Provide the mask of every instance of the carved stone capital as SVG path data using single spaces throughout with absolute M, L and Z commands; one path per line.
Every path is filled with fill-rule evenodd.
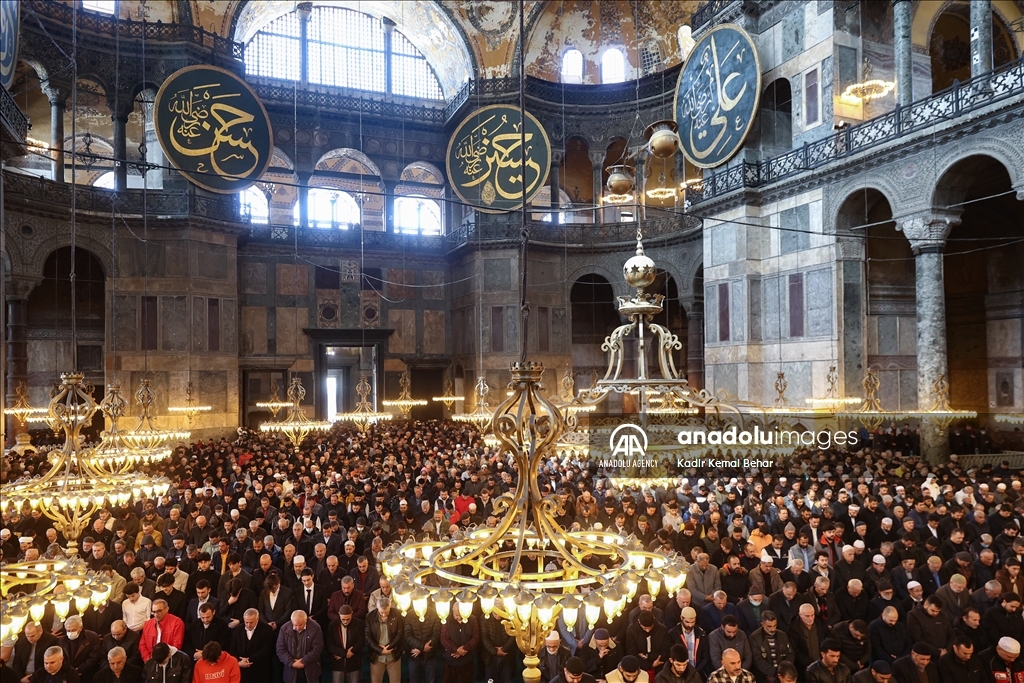
M 895 218 L 897 230 L 903 231 L 909 242 L 915 254 L 924 251 L 942 251 L 951 229 L 960 223 L 961 210 L 936 209 L 931 209 Z
M 23 300 L 28 298 L 32 290 L 41 282 L 42 278 L 14 275 L 9 280 L 7 289 L 6 298 L 10 300 Z
M 601 168 L 603 171 L 603 164 L 607 154 L 606 151 L 594 150 L 589 150 L 588 155 L 594 168 Z
M 1024 201 L 1024 182 L 1013 187 L 1016 192 L 1016 197 L 1018 201 Z
M 836 244 L 836 260 L 862 261 L 865 257 L 865 248 L 862 240 L 839 240 Z
M 40 86 L 47 98 L 51 106 L 58 106 L 62 109 L 66 107 L 67 101 L 71 91 L 70 84 L 57 81 L 53 79 L 48 79 L 41 82 Z
M 681 299 L 680 302 L 688 318 L 701 317 L 704 315 L 704 303 L 703 298 L 695 298 L 691 299 Z
M 551 149 L 551 161 L 552 165 L 561 165 L 565 158 L 565 149 Z

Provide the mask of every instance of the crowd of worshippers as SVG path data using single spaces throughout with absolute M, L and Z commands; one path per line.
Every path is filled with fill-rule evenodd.
M 494 500 L 514 488 L 518 475 L 507 458 L 483 445 L 474 429 L 454 422 L 388 424 L 365 435 L 337 428 L 296 452 L 270 437 L 243 431 L 235 441 L 198 443 L 179 449 L 165 471 L 179 483 L 166 497 L 99 511 L 81 542 L 81 557 L 114 586 L 107 603 L 61 619 L 52 606 L 1 649 L 3 683 L 209 683 L 355 683 L 362 681 L 469 683 L 480 679 L 506 683 L 521 674 L 523 654 L 499 620 L 477 613 L 464 620 L 456 608 L 442 625 L 431 607 L 424 618 L 399 613 L 378 558 L 385 547 L 414 538 L 443 538 L 466 526 L 496 524 Z M 618 488 L 593 468 L 551 459 L 537 474 L 541 490 L 560 496 L 559 524 L 566 528 L 606 529 L 637 538 L 649 551 L 683 554 L 690 562 L 684 587 L 675 595 L 637 593 L 618 616 L 567 626 L 561 619 L 538 655 L 542 681 L 634 683 L 1024 683 L 1024 618 L 1021 614 L 1024 503 L 1021 474 L 1004 464 L 967 470 L 954 462 L 936 468 L 911 458 L 810 450 L 762 472 L 714 472 L 680 479 L 676 488 Z M 0 553 L 10 562 L 61 556 L 64 538 L 38 510 L 5 516 L 0 531 Z M 44 470 L 45 459 L 28 457 L 14 473 Z

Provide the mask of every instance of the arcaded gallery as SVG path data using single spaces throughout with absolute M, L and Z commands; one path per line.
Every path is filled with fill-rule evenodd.
M 2 464 L 0 471 L 0 655 L 4 683 L 435 683 L 619 683 L 993 683 L 1022 681 L 1024 540 L 1024 352 L 1024 0 L 0 0 L 0 197 Z M 907 624 L 906 645 L 892 646 L 894 624 Z

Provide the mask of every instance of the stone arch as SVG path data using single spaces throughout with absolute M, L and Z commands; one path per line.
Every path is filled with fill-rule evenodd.
M 603 263 L 592 262 L 583 264 L 578 266 L 566 277 L 565 284 L 565 301 L 571 300 L 571 293 L 573 285 L 582 277 L 589 274 L 599 275 L 611 284 L 613 292 L 616 296 L 627 294 L 627 288 L 623 280 L 621 271 L 614 271 L 610 269 Z
M 352 148 L 337 148 L 327 152 L 319 158 L 314 167 L 317 170 L 335 170 L 345 165 L 346 161 L 352 161 L 357 163 L 365 169 L 365 175 L 382 178 L 381 172 L 377 164 L 372 161 L 366 154 L 359 150 Z M 339 161 L 333 164 L 330 162 L 337 160 Z
M 23 262 L 25 273 L 32 277 L 41 277 L 47 259 L 52 253 L 61 248 L 71 246 L 70 227 L 59 230 L 59 234 L 53 239 L 43 240 L 31 254 L 25 254 L 27 260 Z M 113 260 L 110 249 L 109 244 L 79 229 L 76 233 L 76 248 L 85 249 L 98 259 L 106 276 L 113 272 Z
M 934 2 L 919 2 L 914 4 L 914 12 L 911 35 L 914 46 L 926 51 L 936 22 L 941 14 L 946 11 L 954 4 L 953 0 L 942 3 Z M 992 5 L 993 11 L 1008 25 L 1015 20 L 1021 17 L 1024 13 L 1012 0 L 993 0 Z M 1017 44 L 1018 54 L 1024 53 L 1024 34 L 1016 33 L 1015 37 Z
M 888 201 L 890 206 L 895 207 L 901 205 L 902 193 L 899 188 L 886 177 L 880 174 L 870 174 L 866 179 L 860 176 L 850 179 L 845 183 L 837 185 L 832 192 L 826 193 L 827 209 L 825 213 L 825 220 L 824 229 L 827 234 L 836 234 L 840 213 L 843 206 L 852 195 L 865 190 L 874 190 L 880 193 Z
M 1018 149 L 1012 149 L 1010 145 L 995 146 L 981 140 L 980 145 L 972 142 L 966 154 L 962 149 L 935 164 L 936 174 L 935 186 L 931 196 L 931 207 L 945 208 L 962 201 L 970 184 L 972 172 L 978 168 L 993 160 L 1003 166 L 1010 178 L 1011 185 L 1019 189 L 1024 183 L 1024 154 Z M 1010 154 L 1015 154 L 1018 159 L 1010 159 Z

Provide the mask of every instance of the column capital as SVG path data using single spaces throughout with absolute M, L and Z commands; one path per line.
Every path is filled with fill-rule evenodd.
M 110 110 L 112 120 L 120 120 L 127 123 L 129 116 L 134 110 L 135 101 L 130 98 L 124 97 L 108 97 L 107 100 L 108 109 Z
M 1016 191 L 1016 199 L 1019 201 L 1024 201 L 1024 181 L 1023 181 L 1012 188 Z
M 70 88 L 69 84 L 55 81 L 51 78 L 41 82 L 40 87 L 46 96 L 51 106 L 56 106 L 62 108 L 66 108 L 66 101 L 70 93 Z
M 26 300 L 32 291 L 42 280 L 42 278 L 17 275 L 14 275 L 9 278 L 6 295 L 7 301 L 16 300 Z
M 684 309 L 688 317 L 703 316 L 704 312 L 704 301 L 702 296 L 697 296 L 690 298 L 686 298 L 680 299 L 680 304 Z
M 934 209 L 929 209 L 899 217 L 895 219 L 897 229 L 905 234 L 915 254 L 925 251 L 942 251 L 951 229 L 960 223 L 962 210 Z
M 565 150 L 561 149 L 551 148 L 551 161 L 552 165 L 561 165 L 564 160 L 565 156 Z
M 587 153 L 594 168 L 601 168 L 603 171 L 603 164 L 607 153 L 606 151 L 592 150 Z

